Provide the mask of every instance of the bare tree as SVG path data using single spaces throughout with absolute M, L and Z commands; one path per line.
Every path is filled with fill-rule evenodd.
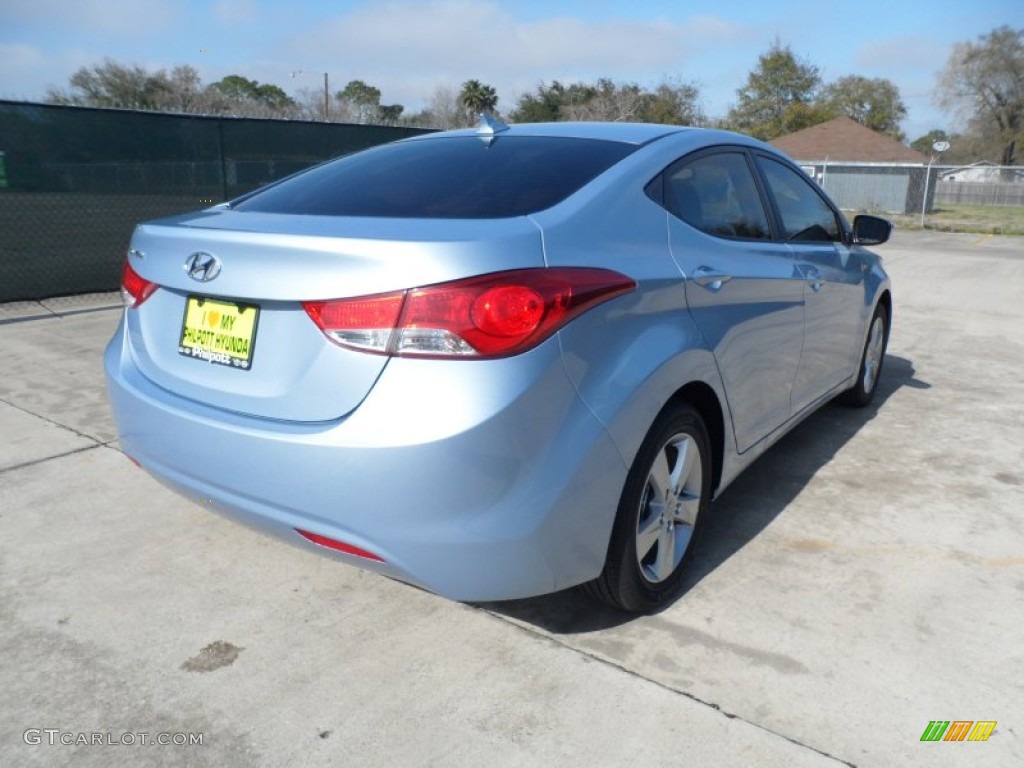
M 598 80 L 591 97 L 584 101 L 576 101 L 585 91 L 581 89 L 568 89 L 569 100 L 562 108 L 562 113 L 570 120 L 625 122 L 636 122 L 644 120 L 650 94 L 646 93 L 635 83 L 617 85 L 609 79 L 603 78 Z
M 1024 30 L 1002 26 L 972 42 L 957 44 L 940 76 L 937 100 L 940 106 L 959 115 L 967 120 L 969 131 L 980 138 L 988 138 L 997 149 L 1001 165 L 1015 165 L 1019 159 L 1018 146 L 1024 139 Z
M 126 66 L 107 58 L 100 64 L 89 67 L 82 67 L 70 76 L 68 89 L 49 88 L 46 99 L 53 103 L 86 106 L 152 110 L 159 109 L 160 102 L 165 99 L 172 86 L 164 70 L 152 73 L 139 66 Z
M 440 85 L 434 90 L 427 108 L 431 126 L 444 130 L 448 130 L 466 125 L 465 115 L 456 92 L 448 86 Z
M 164 69 L 151 72 L 141 67 L 124 65 L 106 58 L 102 63 L 89 67 L 82 67 L 71 76 L 68 89 L 49 89 L 46 99 L 52 103 L 85 106 L 219 115 L 224 114 L 252 117 L 293 118 L 301 114 L 301 108 L 276 85 L 259 83 L 237 75 L 230 75 L 208 86 L 203 86 L 197 71 L 191 66 L 175 66 L 169 75 Z

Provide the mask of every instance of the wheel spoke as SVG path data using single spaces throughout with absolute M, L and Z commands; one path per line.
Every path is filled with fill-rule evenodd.
M 679 494 L 689 482 L 698 451 L 690 438 L 684 437 L 675 443 L 677 454 L 671 477 L 671 486 L 673 493 Z
M 668 457 L 663 449 L 657 456 L 651 469 L 648 480 L 648 484 L 653 490 L 653 496 L 659 503 L 664 502 L 672 488 L 671 482 L 671 475 L 668 463 Z
M 672 573 L 675 563 L 675 531 L 673 526 L 663 526 L 658 539 L 658 550 L 653 569 L 657 580 L 662 581 L 668 578 Z
M 655 506 L 651 504 L 649 516 L 638 526 L 636 545 L 638 561 L 642 562 L 658 541 L 662 525 L 661 505 Z

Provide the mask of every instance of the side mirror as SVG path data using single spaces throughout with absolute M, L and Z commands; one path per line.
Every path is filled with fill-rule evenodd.
M 878 245 L 884 243 L 890 238 L 894 225 L 887 219 L 871 215 L 863 214 L 855 216 L 853 223 L 853 243 L 864 245 Z

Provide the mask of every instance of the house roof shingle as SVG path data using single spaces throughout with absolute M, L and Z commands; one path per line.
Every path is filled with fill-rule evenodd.
M 772 140 L 768 142 L 797 161 L 834 161 L 879 162 L 924 164 L 928 161 L 925 155 L 900 143 L 896 140 L 865 127 L 848 117 L 843 116 Z

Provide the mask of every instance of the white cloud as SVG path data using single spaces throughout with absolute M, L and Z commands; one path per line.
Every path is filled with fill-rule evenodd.
M 23 43 L 0 43 L 0 98 L 19 99 L 28 98 L 38 90 L 27 82 L 31 77 L 32 73 L 37 72 L 45 63 L 45 57 L 39 49 Z
M 81 0 L 4 0 L 6 14 L 16 20 L 47 25 L 52 28 L 65 28 L 112 37 L 151 36 L 159 34 L 180 15 L 179 6 L 170 0 Z
M 363 6 L 345 15 L 318 24 L 317 28 L 284 42 L 280 53 L 296 63 L 291 68 L 328 70 L 341 86 L 350 79 L 363 79 L 383 89 L 383 100 L 411 105 L 422 103 L 440 82 L 457 87 L 468 78 L 477 78 L 498 88 L 502 109 L 512 107 L 517 94 L 531 90 L 541 81 L 591 79 L 602 76 L 650 83 L 668 74 L 690 79 L 685 64 L 717 44 L 731 44 L 750 35 L 748 28 L 703 15 L 687 25 L 662 18 L 643 20 L 626 19 L 593 21 L 567 16 L 521 21 L 497 3 L 466 0 L 436 0 L 413 2 L 399 0 Z
M 903 36 L 872 41 L 862 46 L 856 53 L 855 62 L 858 67 L 868 72 L 935 72 L 945 65 L 951 50 L 951 45 L 923 36 Z
M 36 101 L 41 101 L 48 87 L 66 87 L 70 74 L 82 66 L 86 66 L 102 58 L 94 51 L 86 51 L 82 49 L 70 49 L 51 55 L 36 46 L 20 43 L 10 44 L 0 43 L 0 98 Z
M 259 11 L 255 3 L 251 0 L 216 0 L 211 9 L 212 15 L 220 22 L 227 24 L 237 24 L 255 21 L 259 15 Z
M 925 36 L 914 35 L 875 40 L 860 47 L 855 54 L 854 60 L 860 74 L 870 77 L 885 77 L 896 84 L 909 113 L 902 126 L 909 139 L 914 139 L 933 128 L 940 127 L 948 130 L 955 127 L 955 121 L 952 115 L 946 114 L 935 105 L 935 94 L 937 74 L 946 64 L 952 45 Z
M 25 43 L 0 43 L 0 72 L 17 74 L 29 71 L 43 63 L 45 55 L 38 49 Z

